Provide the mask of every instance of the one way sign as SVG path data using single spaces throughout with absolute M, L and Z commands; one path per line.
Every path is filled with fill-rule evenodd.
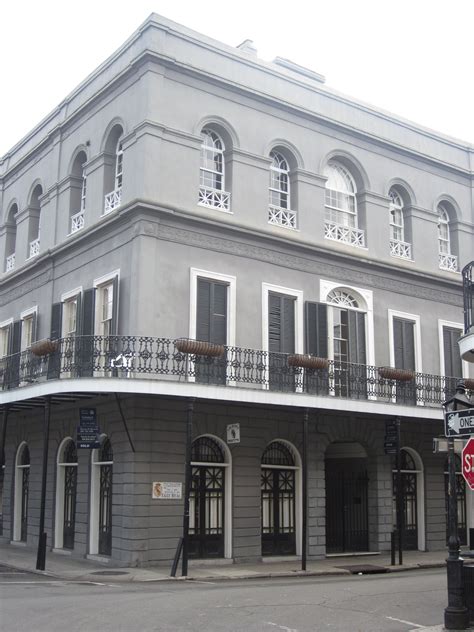
M 474 435 L 474 409 L 467 409 L 459 411 L 445 413 L 445 437 L 458 437 Z

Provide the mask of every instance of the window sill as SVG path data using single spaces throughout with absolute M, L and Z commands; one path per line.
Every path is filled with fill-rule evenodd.
M 198 203 L 197 205 L 203 208 L 206 208 L 219 211 L 220 212 L 232 215 L 234 214 L 233 211 L 222 208 L 216 205 L 211 205 L 199 202 Z

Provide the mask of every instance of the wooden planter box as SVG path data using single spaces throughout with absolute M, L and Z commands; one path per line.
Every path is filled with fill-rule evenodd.
M 323 358 L 315 356 L 300 354 L 294 354 L 288 356 L 288 365 L 291 366 L 300 367 L 310 369 L 324 369 L 328 368 L 329 364 L 329 360 L 327 358 Z
M 44 339 L 39 341 L 32 344 L 30 348 L 33 355 L 40 357 L 47 355 L 54 352 L 58 349 L 58 341 L 52 341 L 48 339 Z
M 467 389 L 471 391 L 474 391 L 474 378 L 466 378 L 463 380 L 466 388 Z
M 403 382 L 407 382 L 413 380 L 416 374 L 413 371 L 405 369 L 399 369 L 392 367 L 380 367 L 378 370 L 380 377 L 384 379 L 395 380 Z
M 209 342 L 201 341 L 190 339 L 177 339 L 175 343 L 176 348 L 182 353 L 212 357 L 219 357 L 223 355 L 225 350 L 224 346 Z

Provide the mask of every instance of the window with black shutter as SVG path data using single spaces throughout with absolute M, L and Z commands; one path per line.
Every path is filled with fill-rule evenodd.
M 198 278 L 197 283 L 196 334 L 196 339 L 221 345 L 227 345 L 227 334 L 228 284 L 208 279 Z M 227 355 L 226 353 L 218 357 L 196 356 L 194 367 L 196 380 L 203 383 L 225 384 Z
M 462 377 L 462 365 L 458 341 L 462 334 L 462 330 L 444 326 L 443 331 L 444 367 L 444 372 L 445 376 L 454 377 L 458 378 Z
M 295 309 L 296 301 L 295 297 L 270 292 L 268 296 L 268 326 L 269 374 L 269 387 L 274 390 L 285 391 L 295 390 L 295 381 L 293 372 L 289 370 L 286 354 L 293 354 L 295 350 Z
M 404 369 L 415 372 L 416 368 L 415 363 L 415 322 L 410 320 L 393 317 L 394 355 L 395 368 Z M 414 380 L 404 382 L 398 381 L 396 387 L 396 395 L 397 401 L 412 405 L 416 404 L 417 393 L 416 392 L 416 384 Z

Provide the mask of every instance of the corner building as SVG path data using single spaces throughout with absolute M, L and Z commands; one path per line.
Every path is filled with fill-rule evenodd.
M 309 560 L 339 553 L 388 551 L 393 527 L 394 457 L 384 451 L 386 424 L 400 418 L 405 549 L 434 550 L 446 547 L 446 455 L 433 453 L 433 438 L 444 435 L 441 403 L 453 394 L 457 377 L 474 378 L 459 356 L 457 341 L 463 330 L 461 268 L 474 257 L 474 148 L 327 89 L 322 76 L 279 57 L 270 63 L 259 59 L 250 41 L 234 49 L 152 14 L 123 46 L 86 79 L 56 109 L 0 160 L 0 372 L 4 435 L 2 538 L 17 545 L 37 547 L 46 405 L 50 402 L 45 522 L 49 555 L 63 553 L 126 565 L 171 564 L 182 531 L 183 497 L 155 498 L 151 490 L 178 489 L 184 481 L 187 415 L 190 398 L 193 402 L 190 555 L 194 559 L 221 558 L 239 562 L 302 555 L 304 506 L 307 501 L 306 543 Z M 95 408 L 100 429 L 99 447 L 84 450 L 76 445 L 80 409 Z M 474 523 L 474 498 L 458 475 L 458 519 L 463 545 Z M 306 457 L 307 493 L 303 496 L 303 465 Z M 308 414 L 308 438 L 303 442 L 304 416 Z

